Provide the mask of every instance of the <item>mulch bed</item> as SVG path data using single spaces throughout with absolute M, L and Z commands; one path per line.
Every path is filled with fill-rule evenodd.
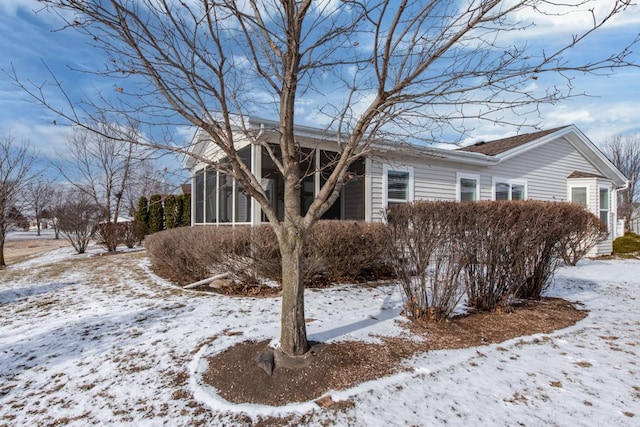
M 466 348 L 502 342 L 516 337 L 542 333 L 549 333 L 572 325 L 587 316 L 587 312 L 562 299 L 547 298 L 534 302 L 527 302 L 508 313 L 491 312 L 474 314 L 439 323 L 409 323 L 407 333 L 426 338 L 418 342 L 407 338 L 397 337 L 383 339 L 384 344 L 372 344 L 360 342 L 343 342 L 316 346 L 310 356 L 311 362 L 307 367 L 300 369 L 277 366 L 271 377 L 256 364 L 256 356 L 267 349 L 267 341 L 241 343 L 209 358 L 209 368 L 204 375 L 204 381 L 218 390 L 221 397 L 233 403 L 249 403 L 279 406 L 289 403 L 309 401 L 319 398 L 329 390 L 343 390 L 364 382 L 393 374 L 402 370 L 402 361 L 418 353 L 434 350 Z

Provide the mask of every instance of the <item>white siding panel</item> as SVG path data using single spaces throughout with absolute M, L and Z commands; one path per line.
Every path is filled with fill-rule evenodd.
M 383 164 L 381 161 L 373 159 L 371 163 L 371 205 L 371 217 L 373 222 L 378 222 L 382 221 L 383 217 Z

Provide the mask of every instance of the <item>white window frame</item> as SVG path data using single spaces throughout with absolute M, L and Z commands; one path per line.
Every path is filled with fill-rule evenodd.
M 497 177 L 492 177 L 492 200 L 496 201 L 496 185 L 500 183 L 509 185 L 509 189 L 508 200 L 513 200 L 512 196 L 513 192 L 513 185 L 520 185 L 524 187 L 524 200 L 528 200 L 528 181 L 519 179 L 508 179 Z
M 476 198 L 474 201 L 481 201 L 480 186 L 480 174 L 471 174 L 467 173 L 457 172 L 456 175 L 456 200 L 460 202 L 461 200 L 461 179 L 471 179 L 476 181 Z
M 606 223 L 607 231 L 611 230 L 611 211 L 612 213 L 611 204 L 611 192 L 610 187 L 606 186 L 598 186 L 598 216 L 601 220 L 601 213 L 606 210 L 607 214 L 607 219 Z M 607 191 L 607 209 L 605 210 L 602 209 L 602 203 L 600 193 L 603 189 Z
M 568 190 L 567 199 L 570 203 L 574 203 L 573 199 L 572 198 L 572 189 L 575 188 L 585 188 L 586 190 L 586 204 L 585 209 L 589 209 L 590 205 L 589 194 L 590 185 L 581 183 L 581 184 L 576 183 L 568 186 Z
M 383 205 L 385 209 L 388 208 L 388 203 L 399 203 L 412 202 L 414 199 L 414 168 L 410 166 L 395 166 L 384 164 L 383 167 Z M 388 199 L 388 172 L 401 172 L 409 174 L 408 191 L 408 197 L 406 200 L 396 199 Z

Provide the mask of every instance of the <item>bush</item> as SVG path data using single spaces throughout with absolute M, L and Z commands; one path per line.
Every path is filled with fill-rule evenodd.
M 409 317 L 437 321 L 448 317 L 459 301 L 463 290 L 467 296 L 467 305 L 478 310 L 492 310 L 509 306 L 515 298 L 540 298 L 558 265 L 562 254 L 566 255 L 567 246 L 579 236 L 592 236 L 601 230 L 584 209 L 573 204 L 531 201 L 462 203 L 452 202 L 422 202 L 394 206 L 388 213 L 388 224 L 394 257 L 394 269 L 402 285 L 405 302 L 405 311 Z M 575 250 L 574 256 L 579 256 L 591 242 L 587 242 Z
M 149 205 L 148 200 L 144 195 L 139 198 L 137 209 L 135 213 L 134 220 L 139 222 L 145 225 L 147 228 L 149 224 Z
M 77 253 L 81 254 L 85 252 L 88 245 L 98 223 L 105 218 L 107 214 L 101 207 L 97 205 L 84 193 L 76 190 L 68 192 L 65 200 L 54 212 L 58 222 L 58 226 L 61 234 L 73 247 Z
M 251 233 L 249 227 L 198 227 L 188 228 L 184 227 L 167 230 L 147 236 L 145 240 L 145 245 L 152 263 L 160 273 L 166 273 L 170 275 L 169 279 L 173 280 L 182 285 L 204 279 L 213 275 L 225 272 L 235 273 L 246 279 L 251 277 L 252 273 L 245 263 L 241 262 L 249 252 L 250 237 Z
M 187 193 L 182 194 L 182 209 L 181 226 L 191 226 L 191 194 Z
M 583 258 L 593 247 L 602 241 L 607 237 L 607 230 L 606 226 L 601 220 L 583 207 L 582 209 L 573 209 L 566 213 L 564 220 L 565 227 L 569 228 L 568 233 L 561 243 L 562 247 L 559 254 L 567 265 L 575 266 L 579 260 Z
M 98 243 L 104 247 L 109 252 L 114 252 L 117 248 L 118 245 L 124 242 L 126 233 L 126 227 L 125 223 L 101 223 L 96 226 L 96 235 Z
M 464 294 L 459 281 L 463 263 L 459 258 L 463 252 L 459 249 L 461 236 L 455 231 L 461 222 L 459 204 L 451 202 L 420 202 L 418 203 L 397 205 L 388 211 L 387 216 L 390 257 L 395 274 L 401 284 L 405 302 L 404 306 L 406 317 L 429 321 L 440 321 L 448 318 Z
M 160 195 L 154 195 L 150 197 L 149 204 L 149 225 L 148 232 L 152 234 L 160 231 L 164 230 L 164 212 L 162 203 L 162 199 Z
M 164 200 L 164 205 L 165 229 L 170 229 L 178 227 L 182 217 L 178 217 L 177 206 L 177 199 L 175 195 L 167 195 Z
M 613 250 L 614 254 L 628 254 L 640 252 L 640 237 L 638 234 L 631 232 L 627 232 L 623 236 L 619 237 L 613 241 Z
M 258 278 L 265 278 L 280 282 L 282 273 L 281 260 L 277 238 L 271 226 L 266 225 L 255 227 L 209 227 L 177 228 L 147 236 L 145 243 L 152 262 L 157 270 L 171 271 L 172 279 L 184 284 L 200 280 L 222 272 L 229 272 L 247 283 L 253 282 Z M 314 282 L 319 274 L 328 281 L 353 281 L 363 277 L 374 278 L 389 271 L 384 257 L 386 240 L 383 225 L 349 222 L 329 221 L 318 223 L 310 235 L 305 252 L 305 266 L 304 279 L 306 283 Z
M 364 279 L 374 279 L 386 273 L 389 269 L 389 264 L 386 260 L 387 246 L 386 230 L 383 224 L 378 224 L 350 221 L 321 221 L 316 224 L 310 233 L 306 248 L 305 275 L 308 279 L 317 274 L 324 275 L 331 282 L 349 282 Z

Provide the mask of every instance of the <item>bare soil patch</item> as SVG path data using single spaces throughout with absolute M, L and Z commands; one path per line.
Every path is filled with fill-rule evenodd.
M 371 344 L 359 342 L 348 342 L 315 345 L 308 356 L 312 360 L 307 367 L 300 369 L 276 366 L 271 377 L 256 364 L 257 355 L 267 350 L 267 341 L 241 343 L 209 358 L 209 368 L 204 375 L 204 381 L 217 389 L 223 398 L 233 403 L 250 403 L 276 406 L 318 399 L 329 390 L 344 390 L 364 382 L 393 374 L 403 370 L 402 361 L 418 353 L 434 350 L 465 348 L 497 343 L 521 336 L 550 332 L 567 327 L 586 317 L 587 312 L 562 299 L 547 298 L 540 301 L 528 302 L 508 313 L 495 312 L 474 314 L 435 324 L 410 324 L 407 333 L 424 339 L 418 341 L 400 337 L 382 339 L 385 344 Z M 317 402 L 324 407 L 328 402 Z

